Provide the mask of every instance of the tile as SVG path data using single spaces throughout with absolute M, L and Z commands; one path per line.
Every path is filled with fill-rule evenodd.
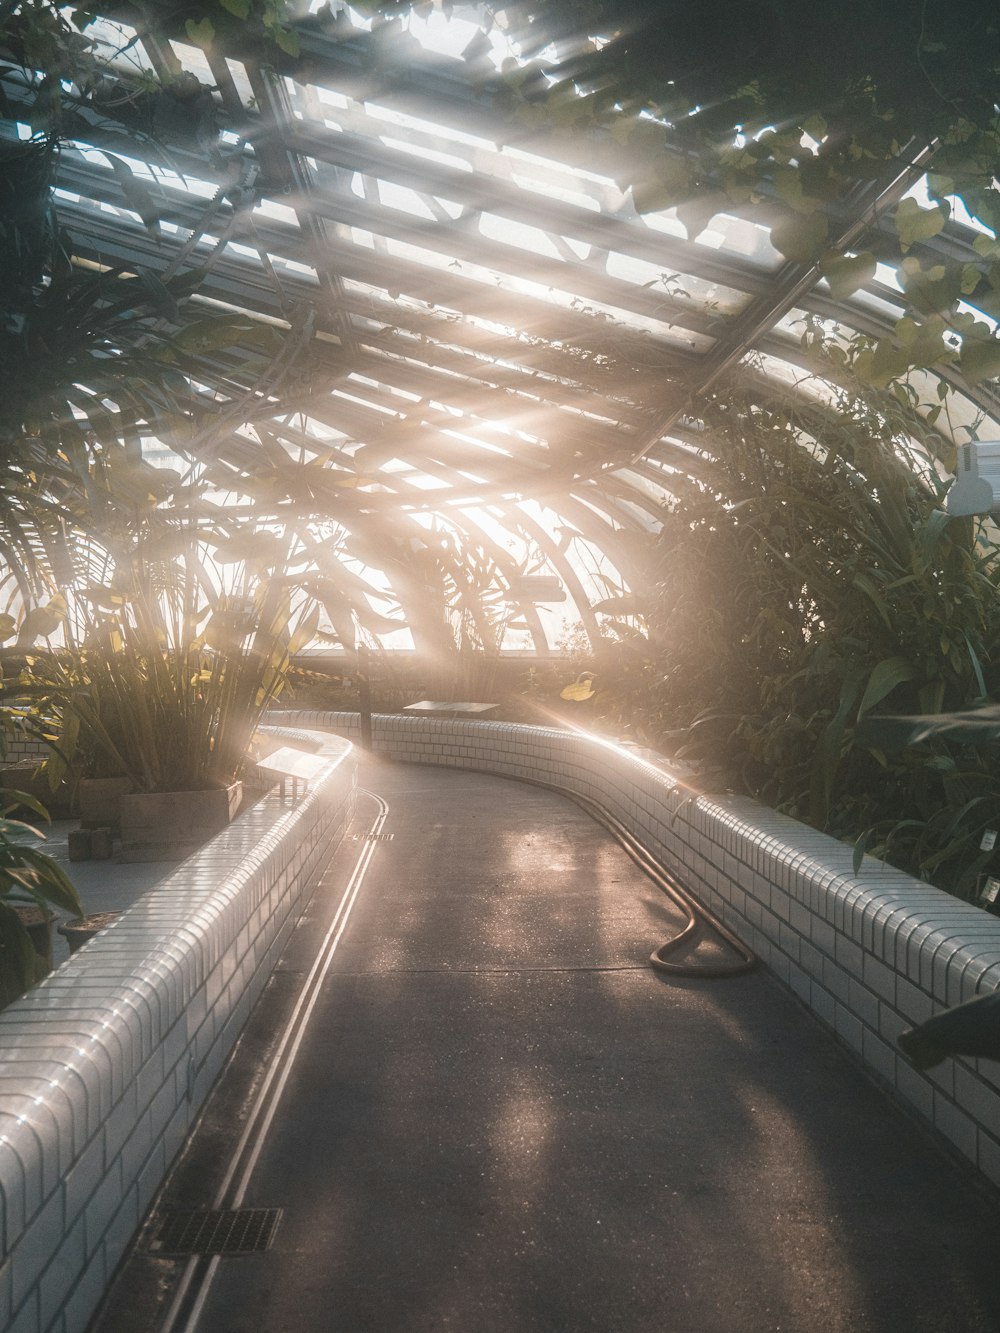
M 926 1021 L 933 1016 L 934 1008 L 931 997 L 917 986 L 904 978 L 896 977 L 896 1006 L 907 1021 L 909 1026 L 915 1026 Z
M 58 1188 L 50 1195 L 22 1233 L 12 1251 L 12 1301 L 15 1308 L 28 1299 L 41 1274 L 59 1247 L 65 1232 L 62 1190 Z
M 39 1281 L 40 1315 L 42 1328 L 47 1330 L 63 1308 L 68 1294 L 85 1267 L 84 1242 L 85 1233 L 84 1218 L 80 1217 L 69 1227 L 42 1274 Z
M 808 1005 L 811 1001 L 812 981 L 808 974 L 794 962 L 790 962 L 786 982 L 799 999 Z
M 113 1163 L 109 1164 L 86 1206 L 85 1217 L 87 1252 L 87 1262 L 92 1262 L 95 1254 L 103 1248 L 105 1236 L 127 1195 L 120 1159 L 116 1159 Z
M 18 1181 L 23 1181 L 24 1221 L 29 1225 L 31 1217 L 41 1204 L 57 1187 L 62 1172 L 68 1167 L 71 1156 L 69 1145 L 65 1142 L 66 1128 L 47 1105 L 36 1105 L 31 1097 L 12 1098 L 0 1110 L 0 1181 L 11 1181 L 15 1196 L 19 1195 Z
M 838 1002 L 835 1013 L 835 1029 L 838 1035 L 849 1045 L 861 1054 L 863 1050 L 863 1035 L 864 1029 L 860 1020 L 843 1005 Z
M 887 1083 L 893 1087 L 896 1087 L 896 1074 L 897 1056 L 894 1048 L 867 1028 L 863 1034 L 862 1054 L 867 1065 Z
M 824 957 L 820 979 L 824 987 L 842 1003 L 848 1002 L 850 975 L 841 968 L 832 960 Z
M 934 1123 L 936 1128 L 947 1137 L 958 1150 L 973 1161 L 977 1159 L 977 1134 L 976 1127 L 972 1119 L 949 1099 L 935 1091 L 934 1102 Z
M 896 1087 L 899 1092 L 913 1108 L 927 1120 L 932 1121 L 934 1106 L 934 1090 L 926 1076 L 917 1071 L 903 1059 L 898 1059 L 896 1070 Z
M 860 980 L 863 975 L 863 951 L 859 945 L 841 935 L 837 935 L 835 942 L 834 956 L 838 966 Z
M 894 1048 L 898 1037 L 901 1032 L 913 1025 L 891 1005 L 881 1001 L 879 1008 L 879 1014 L 877 1028 L 880 1036 L 892 1044 Z
M 39 1333 L 39 1299 L 37 1290 L 31 1292 L 23 1304 L 15 1312 L 8 1328 L 3 1333 Z
M 138 1230 L 142 1217 L 138 1207 L 137 1189 L 133 1186 L 125 1190 L 121 1204 L 108 1221 L 103 1237 L 106 1269 L 110 1272 L 118 1264 Z M 91 1238 L 88 1224 L 88 1244 Z
M 981 1077 L 961 1063 L 956 1063 L 954 1088 L 956 1103 L 994 1137 L 1000 1139 L 1000 1091 L 986 1083 Z
M 815 980 L 811 983 L 809 1004 L 818 1017 L 830 1027 L 834 1029 L 836 1018 L 836 997 Z
M 891 1004 L 895 1003 L 897 978 L 894 969 L 888 967 L 870 954 L 865 954 L 862 961 L 862 980 L 866 987 Z
M 799 964 L 801 937 L 783 922 L 780 922 L 778 943 L 781 950 L 795 963 Z
M 130 1082 L 124 1090 L 122 1096 L 112 1109 L 103 1126 L 103 1137 L 106 1169 L 110 1169 L 111 1163 L 118 1158 L 123 1145 L 135 1127 L 139 1113 L 135 1082 Z
M 12 1312 L 12 1299 L 11 1295 L 12 1283 L 12 1262 L 9 1258 L 0 1265 L 0 1327 L 7 1328 Z
M 61 1036 L 57 1045 L 39 1047 L 36 1043 L 29 1047 L 3 1043 L 3 1058 L 0 1062 L 0 1084 L 10 1090 L 32 1079 L 41 1080 L 54 1089 L 61 1089 L 72 1105 L 86 1138 L 95 1133 L 112 1100 L 110 1070 L 89 1058 L 87 1048 L 66 1047 Z
M 848 1005 L 852 1013 L 856 1015 L 866 1026 L 874 1031 L 879 1031 L 879 1000 L 876 994 L 854 979 L 850 979 L 848 985 Z
M 989 1181 L 995 1186 L 1000 1186 L 1000 1145 L 995 1138 L 980 1130 L 977 1145 L 977 1165 Z

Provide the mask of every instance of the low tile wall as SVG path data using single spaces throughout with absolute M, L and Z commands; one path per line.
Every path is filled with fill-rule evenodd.
M 882 1081 L 996 1184 L 1000 1184 L 1000 1063 L 952 1058 L 925 1074 L 916 1072 L 894 1045 L 899 1032 L 944 1009 L 1000 987 L 1000 920 L 867 856 L 855 876 L 852 848 L 746 799 L 695 796 L 664 769 L 629 749 L 576 733 L 498 723 L 449 721 L 376 714 L 373 723 L 374 749 L 397 760 L 481 769 L 507 776 L 545 781 L 594 798 L 619 818 L 759 955 L 761 959 Z M 296 723 L 358 736 L 358 714 L 299 712 Z
M 0 1328 L 7 1333 L 79 1333 L 85 1326 L 269 976 L 299 913 L 304 894 L 313 886 L 352 816 L 356 787 L 356 760 L 341 740 L 325 739 L 328 768 L 295 806 L 268 795 L 132 906 L 112 927 L 80 950 L 30 993 L 0 1013 Z
M 0 772 L 6 767 L 21 767 L 31 764 L 38 764 L 52 752 L 50 747 L 42 741 L 26 736 L 15 736 L 7 739 L 5 752 L 0 762 Z

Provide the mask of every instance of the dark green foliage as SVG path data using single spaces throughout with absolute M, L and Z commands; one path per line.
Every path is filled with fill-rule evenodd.
M 705 435 L 719 452 L 704 463 L 701 482 L 685 482 L 664 524 L 644 614 L 650 639 L 626 638 L 611 650 L 620 660 L 603 666 L 602 682 L 639 737 L 696 766 L 707 783 L 741 790 L 843 838 L 855 839 L 867 830 L 871 850 L 968 896 L 985 859 L 977 850 L 983 828 L 1000 824 L 1000 787 L 983 752 L 939 739 L 916 751 L 884 752 L 859 736 L 859 723 L 871 713 L 936 713 L 996 698 L 1000 682 L 1000 563 L 995 545 L 975 538 L 971 520 L 949 518 L 942 506 L 944 487 L 928 460 L 905 443 L 904 427 L 920 431 L 919 420 L 891 397 L 845 392 L 833 407 L 767 400 L 749 384 L 704 406 Z
M 27 793 L 0 789 L 0 981 L 0 1008 L 9 1003 L 44 976 L 45 967 L 17 913 L 18 906 L 36 906 L 46 915 L 53 906 L 72 916 L 82 915 L 83 909 L 73 885 L 57 862 L 23 841 L 25 835 L 37 837 L 39 831 L 19 820 L 8 817 L 13 809 L 29 808 L 47 819 L 46 811 Z

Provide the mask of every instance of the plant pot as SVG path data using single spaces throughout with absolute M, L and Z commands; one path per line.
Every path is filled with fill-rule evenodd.
M 70 954 L 74 953 L 97 934 L 108 927 L 122 915 L 119 911 L 109 911 L 90 915 L 85 917 L 68 919 L 57 927 L 58 933 L 66 939 Z
M 157 793 L 134 793 L 120 796 L 121 860 L 131 862 L 183 859 L 196 850 L 205 842 L 229 825 L 242 803 L 242 783 L 236 782 L 227 787 L 207 790 Z
M 85 829 L 109 827 L 116 831 L 120 824 L 119 799 L 133 791 L 133 783 L 128 777 L 117 776 L 104 778 L 87 778 L 80 781 L 78 791 L 81 825 Z

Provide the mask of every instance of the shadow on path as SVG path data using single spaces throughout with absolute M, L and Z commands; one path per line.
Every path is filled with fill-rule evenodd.
M 678 914 L 617 847 L 576 807 L 553 794 L 486 776 L 372 763 L 363 781 L 389 801 L 392 841 L 380 846 L 318 1006 L 246 1203 L 286 1210 L 273 1246 L 264 1256 L 222 1260 L 199 1327 L 208 1333 L 525 1332 L 595 1329 L 689 1333 L 898 1333 L 986 1333 L 1000 1327 L 996 1203 L 881 1094 L 795 1001 L 764 973 L 723 981 L 663 982 L 645 963 Z

